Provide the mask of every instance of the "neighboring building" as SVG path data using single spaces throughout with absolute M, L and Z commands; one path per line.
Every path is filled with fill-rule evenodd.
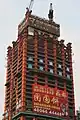
M 60 25 L 55 23 L 56 22 L 52 21 L 53 17 L 53 12 L 52 14 L 50 10 L 49 12 L 49 20 L 44 19 L 37 16 L 31 15 L 30 11 L 27 11 L 24 20 L 19 24 L 18 29 L 18 38 L 17 40 L 12 42 L 13 46 L 9 46 L 8 48 L 7 55 L 7 65 L 6 82 L 5 87 L 6 85 L 5 94 L 5 104 L 4 109 L 3 120 L 75 120 L 75 110 L 74 93 L 74 89 L 72 61 L 72 51 L 71 42 L 64 46 L 64 40 L 58 40 L 58 37 L 60 37 Z

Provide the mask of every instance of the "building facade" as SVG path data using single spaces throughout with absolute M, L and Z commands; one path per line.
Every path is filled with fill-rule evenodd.
M 47 20 L 33 15 L 27 11 L 24 20 L 19 24 L 18 29 L 18 36 L 17 40 L 12 42 L 12 46 L 8 46 L 7 57 L 7 68 L 5 90 L 5 104 L 4 109 L 3 120 L 75 120 L 75 111 L 74 92 L 74 87 L 72 61 L 72 51 L 71 42 L 66 45 L 64 44 L 64 40 L 58 40 L 58 37 L 60 37 L 60 25 L 55 23 L 54 21 Z

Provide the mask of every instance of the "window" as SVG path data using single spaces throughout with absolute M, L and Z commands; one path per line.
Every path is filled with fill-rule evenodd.
M 17 120 L 20 120 L 20 118 L 17 118 Z
M 18 104 L 18 100 L 16 104 L 16 109 L 20 108 L 19 107 Z
M 49 38 L 53 38 L 53 35 L 52 34 L 48 35 L 51 37 Z
M 57 73 L 61 76 L 62 76 L 62 72 L 60 71 Z
M 8 117 L 8 111 L 6 111 L 6 117 Z
M 19 103 L 19 109 L 21 107 L 21 103 Z
M 28 27 L 28 35 L 32 35 L 33 37 L 34 33 L 34 29 L 30 27 Z
M 32 64 L 29 64 L 28 62 L 28 68 L 32 69 L 30 68 L 32 68 Z
M 19 99 L 19 109 L 21 106 L 21 99 Z
M 16 107 L 16 111 L 19 107 L 19 106 L 17 103 Z
M 53 69 L 50 69 L 50 73 L 53 73 Z
M 43 66 L 39 66 L 39 69 L 42 70 L 43 70 Z
M 18 102 L 17 100 L 16 107 L 16 109 L 19 109 L 21 106 L 21 100 L 20 98 Z
M 58 64 L 58 68 L 62 68 L 61 64 Z
M 43 63 L 43 60 L 41 59 L 38 60 L 40 61 L 38 62 Z
M 9 120 L 7 117 L 6 120 Z
M 29 57 L 28 58 L 29 61 L 33 61 L 33 59 L 31 56 Z
M 70 79 L 70 75 L 68 74 L 67 73 L 67 78 Z
M 69 71 L 69 67 L 67 67 L 66 70 Z
M 38 34 L 41 35 L 41 31 L 38 30 Z
M 49 65 L 53 66 L 53 62 L 51 61 L 49 61 Z

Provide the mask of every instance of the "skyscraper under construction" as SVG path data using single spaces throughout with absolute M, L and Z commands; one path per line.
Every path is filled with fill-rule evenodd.
M 26 11 L 25 17 L 18 27 L 18 36 L 17 40 L 12 42 L 12 46 L 8 46 L 7 57 L 7 68 L 5 90 L 5 104 L 4 109 L 3 120 L 75 120 L 75 112 L 74 91 L 74 87 L 72 61 L 72 51 L 71 42 L 66 45 L 64 44 L 64 40 L 58 40 L 58 37 L 60 37 L 60 25 L 55 23 L 53 19 L 53 15 L 52 2 L 50 5 L 49 15 L 48 13 L 49 20 L 47 20 L 31 14 L 31 10 L 27 8 L 27 13 Z

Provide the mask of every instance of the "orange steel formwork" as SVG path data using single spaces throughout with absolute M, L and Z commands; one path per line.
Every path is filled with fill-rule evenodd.
M 66 120 L 71 120 L 69 119 L 75 120 L 75 106 L 74 93 L 74 89 L 72 61 L 72 53 L 71 42 L 66 45 L 64 44 L 64 40 L 57 40 L 60 35 L 60 25 L 57 24 L 53 21 L 51 22 L 45 19 L 32 15 L 27 15 L 27 12 L 24 19 L 19 25 L 18 28 L 18 38 L 16 41 L 12 42 L 14 46 L 10 46 L 8 47 L 7 56 L 7 66 L 5 90 L 5 104 L 4 109 L 3 120 L 33 120 L 31 119 L 39 120 L 43 120 L 43 118 L 46 120 L 50 119 L 50 120 L 54 119 L 55 120 L 61 120 L 57 117 L 52 116 L 35 114 L 32 110 L 32 85 L 35 83 L 39 84 L 43 86 L 46 85 L 52 88 L 56 88 L 61 90 L 65 90 L 68 94 L 68 116 Z

